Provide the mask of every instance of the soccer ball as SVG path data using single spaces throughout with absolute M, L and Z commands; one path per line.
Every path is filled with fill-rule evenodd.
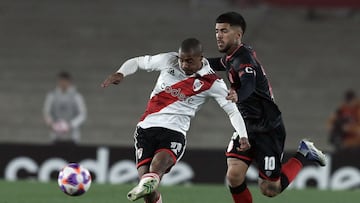
M 90 188 L 91 182 L 91 176 L 88 170 L 85 168 L 76 163 L 70 163 L 62 169 L 60 171 L 58 177 L 58 183 L 61 190 L 66 194 L 72 196 L 78 196 L 83 194 Z

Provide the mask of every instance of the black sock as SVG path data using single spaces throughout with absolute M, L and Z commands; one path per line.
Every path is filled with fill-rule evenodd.
M 229 186 L 230 192 L 233 194 L 238 194 L 244 191 L 247 187 L 247 186 L 246 182 L 244 182 L 238 186 L 233 187 Z
M 290 183 L 287 177 L 282 173 L 280 176 L 281 190 L 281 192 L 285 190 L 288 186 Z
M 303 164 L 304 165 L 307 161 L 308 163 L 308 161 L 306 157 L 304 157 L 304 155 L 298 152 L 293 156 L 293 157 L 300 161 L 302 165 Z

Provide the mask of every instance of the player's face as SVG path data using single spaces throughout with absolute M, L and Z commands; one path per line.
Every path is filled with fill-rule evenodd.
M 224 53 L 231 54 L 241 42 L 242 33 L 241 28 L 234 26 L 230 26 L 230 24 L 228 23 L 216 23 L 216 29 L 215 27 L 217 44 L 219 52 Z
M 202 67 L 202 55 L 193 53 L 192 52 L 188 53 L 182 52 L 180 49 L 179 54 L 179 64 L 181 68 L 185 73 L 187 75 L 191 75 L 195 73 L 201 69 Z

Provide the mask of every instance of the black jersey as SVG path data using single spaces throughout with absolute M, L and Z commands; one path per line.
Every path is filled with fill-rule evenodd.
M 242 44 L 230 55 L 226 55 L 221 58 L 213 58 L 209 59 L 210 65 L 214 70 L 221 71 L 227 71 L 227 76 L 231 85 L 231 88 L 235 89 L 238 95 L 238 101 L 237 106 L 245 121 L 248 132 L 263 132 L 274 128 L 281 123 L 281 113 L 274 101 L 271 86 L 267 78 L 263 68 L 257 59 L 254 50 L 249 46 Z

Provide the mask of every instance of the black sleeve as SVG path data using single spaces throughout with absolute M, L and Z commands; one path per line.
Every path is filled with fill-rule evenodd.
M 255 90 L 256 85 L 255 70 L 254 70 L 250 67 L 246 67 L 238 72 L 240 79 L 240 81 L 241 85 L 239 89 L 237 89 L 238 99 L 239 102 L 243 101 L 249 97 Z
M 240 87 L 237 88 L 238 100 L 240 102 L 245 100 L 246 99 L 255 91 L 256 87 L 256 73 L 255 69 L 256 65 L 256 62 L 252 56 L 250 52 L 244 51 L 241 55 L 241 56 L 236 58 L 234 62 L 234 69 L 238 75 L 238 78 L 240 83 Z
M 253 55 L 252 51 L 246 48 L 242 48 L 240 52 L 237 57 L 234 61 L 234 69 L 237 74 L 240 85 L 238 87 L 236 92 L 238 95 L 238 100 L 239 102 L 243 101 L 249 97 L 256 89 L 256 74 L 261 74 L 256 72 L 257 68 L 256 68 L 258 65 Z
M 219 57 L 217 58 L 208 58 L 209 63 L 211 68 L 216 71 L 224 71 L 226 70 L 222 63 L 221 62 L 221 58 Z

